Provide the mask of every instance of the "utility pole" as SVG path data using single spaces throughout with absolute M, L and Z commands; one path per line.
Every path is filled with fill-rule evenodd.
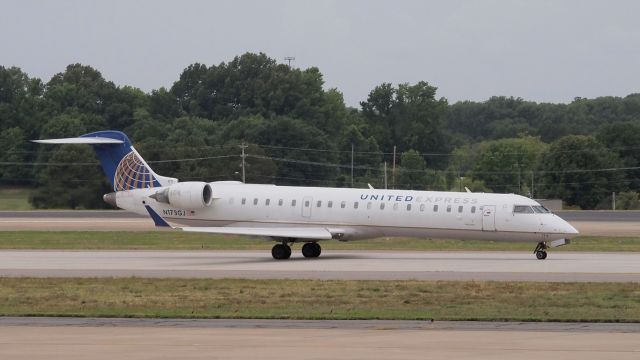
M 519 160 L 518 159 L 515 165 L 517 167 L 518 183 L 518 194 L 521 194 L 521 172 Z
M 612 192 L 612 210 L 616 211 L 616 193 L 614 192 Z
M 392 188 L 395 189 L 395 184 L 396 184 L 395 180 L 396 170 L 396 145 L 394 145 L 393 150 L 393 155 L 392 174 Z
M 533 199 L 535 198 L 534 185 L 534 173 L 532 170 L 531 175 L 531 198 Z
M 384 165 L 384 187 L 386 191 L 387 188 L 387 163 L 385 160 Z
M 241 161 L 242 177 L 242 182 L 244 183 L 246 182 L 245 173 L 245 160 L 246 156 L 245 152 L 245 148 L 247 148 L 247 145 L 244 144 L 244 141 L 241 145 L 241 157 L 242 163 Z
M 522 193 L 521 186 L 521 170 L 519 162 L 518 163 L 518 194 L 520 194 Z
M 354 145 L 355 144 L 351 143 L 351 188 L 355 187 L 354 186 Z
M 284 60 L 288 62 L 288 65 L 291 69 L 291 62 L 295 60 L 295 57 L 290 56 L 286 56 L 285 58 L 284 56 Z

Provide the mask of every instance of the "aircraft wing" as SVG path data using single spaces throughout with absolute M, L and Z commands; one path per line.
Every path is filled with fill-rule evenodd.
M 261 228 L 255 227 L 237 227 L 230 226 L 226 227 L 176 227 L 174 228 L 189 232 L 198 232 L 218 234 L 225 234 L 238 235 L 266 237 L 289 238 L 324 240 L 328 240 L 334 238 L 334 234 L 326 228 L 318 227 L 265 227 Z M 144 205 L 157 227 L 173 227 L 169 224 L 155 211 L 148 205 Z M 342 236 L 337 231 L 335 236 Z
M 317 227 L 266 227 L 262 228 L 246 227 L 236 227 L 231 226 L 227 227 L 177 227 L 187 232 L 198 232 L 218 234 L 226 234 L 252 236 L 274 237 L 291 238 L 306 239 L 327 240 L 332 239 L 332 235 L 330 231 L 325 228 Z

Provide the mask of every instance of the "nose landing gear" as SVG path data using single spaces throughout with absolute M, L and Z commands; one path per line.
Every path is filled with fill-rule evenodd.
M 535 254 L 537 259 L 539 260 L 543 260 L 547 258 L 547 254 L 546 249 L 548 248 L 546 244 L 546 242 L 539 242 L 536 247 L 534 251 L 534 255 Z

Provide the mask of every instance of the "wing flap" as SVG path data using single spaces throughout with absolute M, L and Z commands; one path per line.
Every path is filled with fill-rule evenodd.
M 220 234 L 272 237 L 292 238 L 305 239 L 327 240 L 332 239 L 332 235 L 330 231 L 325 228 L 317 227 L 266 227 L 262 228 L 246 227 L 180 227 L 178 228 L 188 232 L 198 232 Z

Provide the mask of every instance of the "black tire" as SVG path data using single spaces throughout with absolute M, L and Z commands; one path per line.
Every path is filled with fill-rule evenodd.
M 539 260 L 543 260 L 547 258 L 547 252 L 545 251 L 537 251 L 536 254 L 536 258 Z
M 291 250 L 289 246 L 282 244 L 277 244 L 273 246 L 272 251 L 272 256 L 274 259 L 281 260 L 290 258 L 291 254 Z
M 321 253 L 321 246 L 317 243 L 313 243 L 314 245 L 314 257 L 319 257 Z
M 305 243 L 302 248 L 302 253 L 304 257 L 308 258 L 312 258 L 319 257 L 321 253 L 321 249 L 320 245 L 314 242 L 308 242 L 310 243 Z
M 316 243 L 309 242 L 307 243 L 305 243 L 302 247 L 302 255 L 306 258 L 310 258 L 314 257 L 315 251 L 314 246 L 312 246 Z

